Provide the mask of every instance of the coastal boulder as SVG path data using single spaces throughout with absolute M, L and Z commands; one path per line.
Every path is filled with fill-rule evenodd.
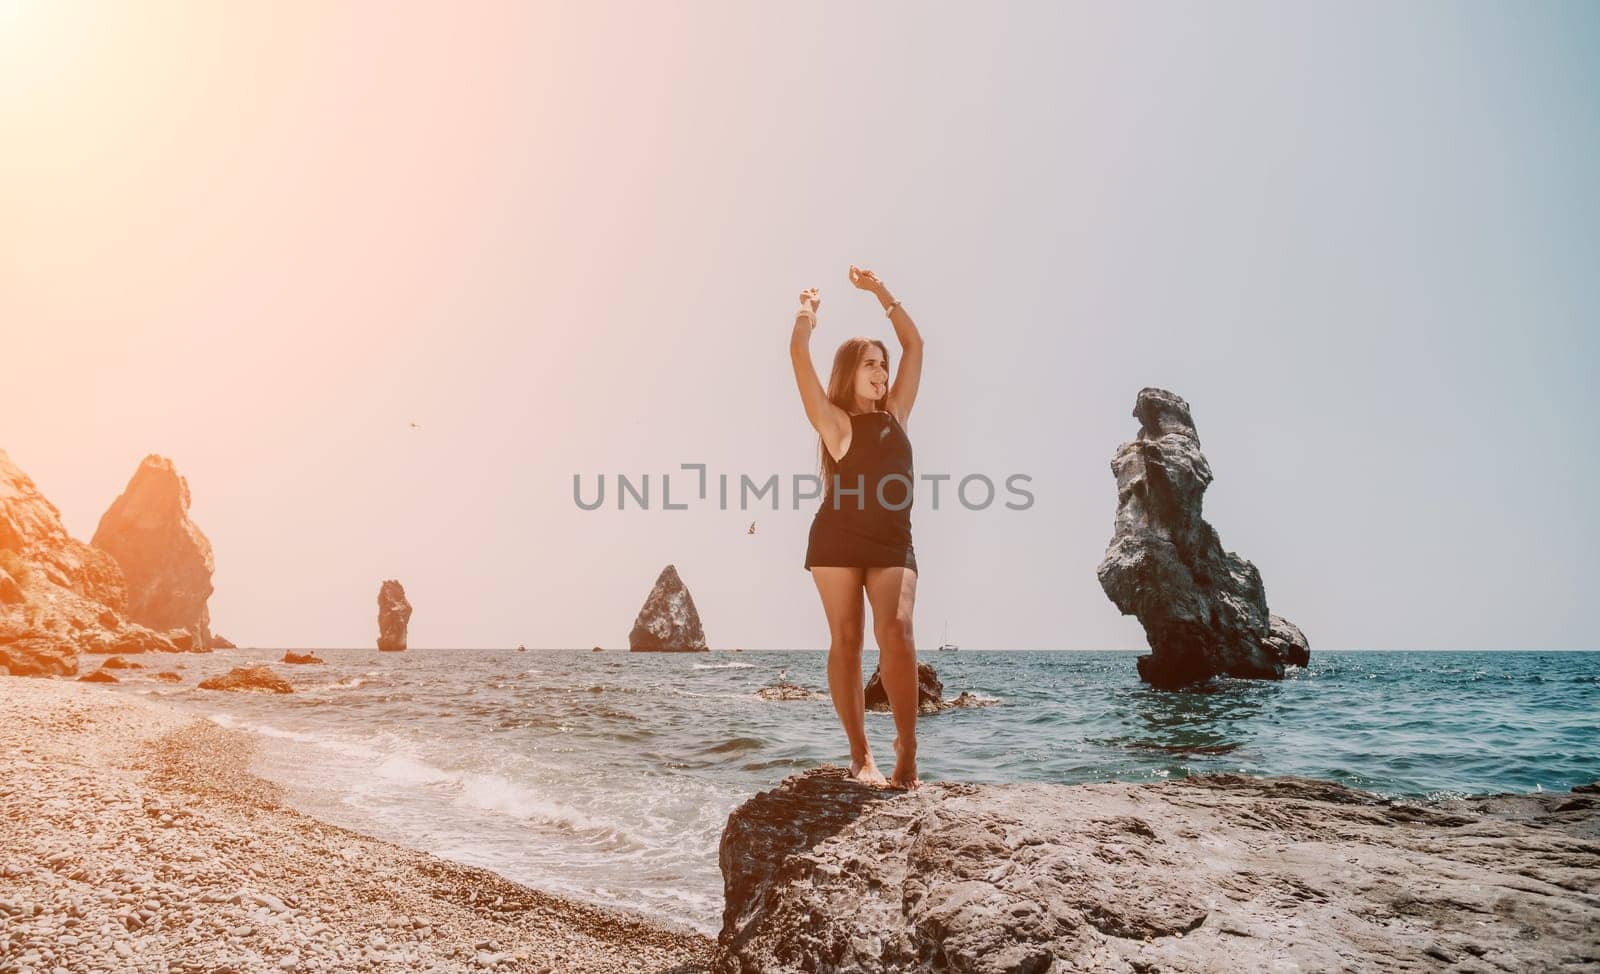
M 211 653 L 211 644 L 200 642 L 190 630 L 180 628 L 169 630 L 161 635 L 171 643 L 177 652 L 190 653 Z
M 730 814 L 719 847 L 726 905 L 711 970 L 718 974 L 925 971 L 1004 972 L 1097 971 L 1436 970 L 1456 957 L 1499 970 L 1577 969 L 1591 963 L 1600 908 L 1586 891 L 1600 887 L 1600 860 L 1594 850 L 1600 798 L 1566 792 L 1434 802 L 1398 802 L 1311 778 L 1214 775 L 1160 783 L 990 784 L 927 782 L 912 792 L 896 792 L 852 781 L 844 768 L 822 767 L 797 774 L 746 801 Z
M 940 710 L 943 702 L 943 686 L 931 664 L 919 663 L 917 667 L 918 697 L 918 711 L 922 714 L 931 714 Z M 866 710 L 886 712 L 891 709 L 887 695 L 883 688 L 880 665 L 869 677 L 864 690 Z
M 101 683 L 108 683 L 115 684 L 120 682 L 113 674 L 102 669 L 83 675 L 78 678 L 80 682 Z
M 101 518 L 91 544 L 112 555 L 121 568 L 128 590 L 126 614 L 135 622 L 158 631 L 185 630 L 195 646 L 203 648 L 210 645 L 208 598 L 212 594 L 213 552 L 207 538 L 189 516 L 190 487 L 170 459 L 152 454 L 145 457 L 124 489 Z
M 1277 614 L 1269 614 L 1268 635 L 1262 640 L 1267 651 L 1286 666 L 1305 666 L 1309 664 L 1310 649 L 1307 639 L 1297 626 Z
M 224 675 L 211 677 L 201 681 L 197 686 L 201 689 L 224 691 L 255 691 L 285 694 L 293 692 L 289 683 L 266 666 L 253 666 L 251 667 L 235 667 Z
M 11 676 L 71 676 L 78 673 L 79 666 L 73 643 L 59 634 L 36 630 L 14 631 L 0 630 L 0 669 Z
M 126 623 L 113 628 L 87 632 L 80 637 L 79 649 L 85 653 L 107 655 L 134 655 L 153 652 L 176 653 L 181 651 L 166 636 L 134 623 Z
M 919 662 L 917 669 L 918 683 L 918 712 L 922 715 L 929 715 L 949 709 L 986 706 L 995 702 L 964 692 L 952 699 L 945 699 L 943 685 L 931 664 Z M 882 687 L 881 664 L 870 676 L 864 689 L 865 706 L 867 710 L 877 712 L 891 712 L 891 707 L 886 693 Z
M 238 649 L 236 645 L 225 637 L 218 633 L 212 631 L 209 646 L 213 649 Z
M 699 617 L 691 595 L 673 565 L 669 564 L 663 569 L 643 605 L 629 634 L 630 651 L 709 652 Z
M 378 596 L 378 625 L 379 629 L 378 646 L 379 651 L 403 651 L 407 649 L 407 631 L 412 608 L 399 581 L 391 579 L 382 582 Z
M 321 664 L 326 662 L 312 653 L 298 653 L 291 651 L 286 651 L 282 661 L 285 664 Z
M 1174 688 L 1203 682 L 1216 676 L 1281 680 L 1286 665 L 1306 665 L 1310 646 L 1296 626 L 1270 613 L 1260 575 L 1254 564 L 1222 548 L 1217 532 L 1202 517 L 1202 496 L 1214 477 L 1201 448 L 1188 404 L 1174 393 L 1148 387 L 1139 392 L 1133 414 L 1141 423 L 1137 438 L 1120 446 L 1111 464 L 1119 490 L 1113 537 L 1097 572 L 1101 587 L 1124 615 L 1135 615 L 1143 627 L 1152 653 L 1137 658 L 1139 678 L 1157 687 Z

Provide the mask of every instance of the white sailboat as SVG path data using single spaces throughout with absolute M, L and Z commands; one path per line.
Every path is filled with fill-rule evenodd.
M 938 647 L 938 651 L 958 651 L 959 647 L 948 640 L 948 621 L 946 620 L 944 626 L 944 630 L 940 645 Z

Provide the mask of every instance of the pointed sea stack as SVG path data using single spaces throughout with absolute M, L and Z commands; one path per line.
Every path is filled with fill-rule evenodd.
M 172 460 L 153 454 L 145 457 L 124 489 L 101 518 L 90 544 L 112 555 L 121 567 L 127 586 L 127 615 L 132 621 L 162 633 L 179 628 L 191 634 L 193 646 L 204 649 L 211 645 L 207 600 L 212 593 L 213 555 L 209 541 L 189 516 L 190 492 L 186 479 L 179 475 Z
M 1260 573 L 1252 563 L 1222 548 L 1217 532 L 1201 517 L 1202 496 L 1213 476 L 1199 442 L 1188 404 L 1174 393 L 1149 387 L 1139 392 L 1133 414 L 1142 424 L 1136 440 L 1121 445 L 1111 464 L 1119 488 L 1113 537 L 1097 573 L 1102 588 L 1124 615 L 1137 615 L 1152 652 L 1137 659 L 1139 678 L 1159 688 L 1174 688 L 1200 683 L 1218 675 L 1241 678 L 1282 679 L 1286 665 L 1307 665 L 1310 646 L 1297 626 L 1269 612 Z
M 407 650 L 407 630 L 412 608 L 399 581 L 390 579 L 383 582 L 378 595 L 378 624 L 379 628 L 378 649 L 387 652 Z
M 708 647 L 692 597 L 672 564 L 664 568 L 640 611 L 629 635 L 629 644 L 631 652 L 709 652 Z

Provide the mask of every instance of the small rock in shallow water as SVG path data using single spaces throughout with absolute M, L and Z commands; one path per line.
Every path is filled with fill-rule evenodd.
M 824 700 L 829 699 L 826 694 L 791 683 L 780 683 L 758 689 L 755 695 L 761 699 L 771 701 Z
M 261 691 L 283 694 L 292 693 L 292 686 L 266 666 L 235 667 L 224 675 L 207 678 L 199 683 L 199 689 L 219 691 Z

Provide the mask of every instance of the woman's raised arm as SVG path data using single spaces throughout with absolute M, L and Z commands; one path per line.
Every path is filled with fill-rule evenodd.
M 849 414 L 829 400 L 815 369 L 809 346 L 811 334 L 815 327 L 816 309 L 820 303 L 816 288 L 801 292 L 801 308 L 796 317 L 790 343 L 791 358 L 797 384 L 808 419 L 832 454 L 837 457 L 843 453 L 844 442 L 850 431 Z
M 915 402 L 920 384 L 923 361 L 923 340 L 910 316 L 872 271 L 851 266 L 850 279 L 857 287 L 872 293 L 877 297 L 888 315 L 902 347 L 901 364 L 888 394 L 888 407 L 904 425 Z

